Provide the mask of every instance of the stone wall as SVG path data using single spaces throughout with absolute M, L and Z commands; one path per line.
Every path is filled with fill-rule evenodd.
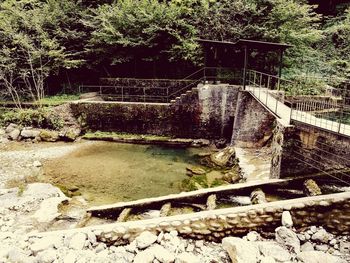
M 299 123 L 295 123 L 295 125 L 286 127 L 282 124 L 278 123 L 274 131 L 274 137 L 272 145 L 272 160 L 271 177 L 276 178 L 282 178 L 290 176 L 302 176 L 313 173 L 317 173 L 321 171 L 327 171 L 336 175 L 335 170 L 339 170 L 349 175 L 350 165 L 350 138 L 334 133 Z
M 87 101 L 70 104 L 76 117 L 84 124 L 86 129 L 92 130 L 124 132 L 139 134 L 145 134 L 166 135 L 175 137 L 190 138 L 205 138 L 212 139 L 225 138 L 230 139 L 236 106 L 237 98 L 240 87 L 236 86 L 222 85 L 205 85 L 194 89 L 182 95 L 173 102 L 169 104 L 161 103 L 143 103 L 121 102 L 99 102 Z
M 236 146 L 243 147 L 260 147 L 264 145 L 272 136 L 275 123 L 275 116 L 273 115 L 260 104 L 250 93 L 246 91 L 241 91 L 238 96 L 237 108 L 235 116 L 232 139 L 232 143 Z
M 167 232 L 174 230 L 178 231 L 181 236 L 199 239 L 213 240 L 217 241 L 228 235 L 243 235 L 252 230 L 272 231 L 280 224 L 283 211 L 290 211 L 296 229 L 314 225 L 323 225 L 330 233 L 346 235 L 350 233 L 350 192 L 294 199 L 248 206 L 229 208 L 182 215 L 159 218 L 139 221 L 102 225 L 64 231 L 60 231 L 61 234 L 76 232 L 93 231 L 100 240 L 109 244 L 114 244 L 118 245 L 128 243 L 141 233 L 146 230 L 156 233 Z M 48 232 L 42 235 L 48 235 L 53 234 Z

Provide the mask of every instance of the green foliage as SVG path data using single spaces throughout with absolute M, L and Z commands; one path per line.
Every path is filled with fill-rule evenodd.
M 193 53 L 198 46 L 194 40 L 195 28 L 187 22 L 184 17 L 183 8 L 175 3 L 169 2 L 160 2 L 156 0 L 119 0 L 110 5 L 103 5 L 96 9 L 85 23 L 93 29 L 90 45 L 90 51 L 95 55 L 108 60 L 113 64 L 124 62 L 134 59 L 153 60 L 163 59 L 172 60 L 182 59 L 189 60 L 193 58 Z
M 38 109 L 19 109 L 7 111 L 0 116 L 0 126 L 5 126 L 11 123 L 15 123 L 22 126 L 30 126 L 40 128 L 48 128 L 58 130 L 64 126 L 64 120 L 53 112 L 52 109 L 46 108 L 40 108 Z
M 325 60 L 327 61 L 325 73 L 331 76 L 336 76 L 341 77 L 350 78 L 350 16 L 350 8 L 349 7 L 345 13 L 342 16 L 330 19 L 326 24 L 324 28 L 325 40 L 319 44 L 319 49 L 324 52 Z

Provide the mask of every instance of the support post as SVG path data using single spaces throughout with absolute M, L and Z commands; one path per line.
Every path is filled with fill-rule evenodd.
M 280 50 L 279 66 L 278 73 L 279 78 L 281 78 L 282 71 L 283 57 L 283 52 L 285 52 L 281 49 Z
M 246 44 L 244 47 L 244 60 L 243 75 L 243 88 L 245 91 L 246 87 L 246 74 L 247 70 L 248 58 L 248 52 Z

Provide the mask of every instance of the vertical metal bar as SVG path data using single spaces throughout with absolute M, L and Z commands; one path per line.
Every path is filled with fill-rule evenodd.
M 244 47 L 244 61 L 243 76 L 243 89 L 246 90 L 246 74 L 248 62 L 248 52 L 246 44 Z
M 146 102 L 146 96 L 145 91 L 145 87 L 143 87 L 143 92 L 144 102 Z
M 124 101 L 124 88 L 122 85 L 121 88 L 122 101 Z
M 262 73 L 260 73 L 260 77 L 259 88 L 259 100 L 261 96 L 261 91 L 262 79 L 262 75 L 263 77 Z

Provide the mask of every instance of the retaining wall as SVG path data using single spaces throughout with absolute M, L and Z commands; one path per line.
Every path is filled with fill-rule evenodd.
M 211 139 L 226 138 L 230 138 L 237 101 L 239 86 L 223 85 L 206 85 L 195 89 L 182 95 L 174 102 L 169 104 L 161 103 L 143 103 L 121 102 L 99 102 L 87 101 L 72 103 L 71 107 L 74 114 L 84 125 L 86 129 L 93 130 L 123 132 L 139 134 L 146 134 L 165 135 L 186 138 L 206 138 Z

